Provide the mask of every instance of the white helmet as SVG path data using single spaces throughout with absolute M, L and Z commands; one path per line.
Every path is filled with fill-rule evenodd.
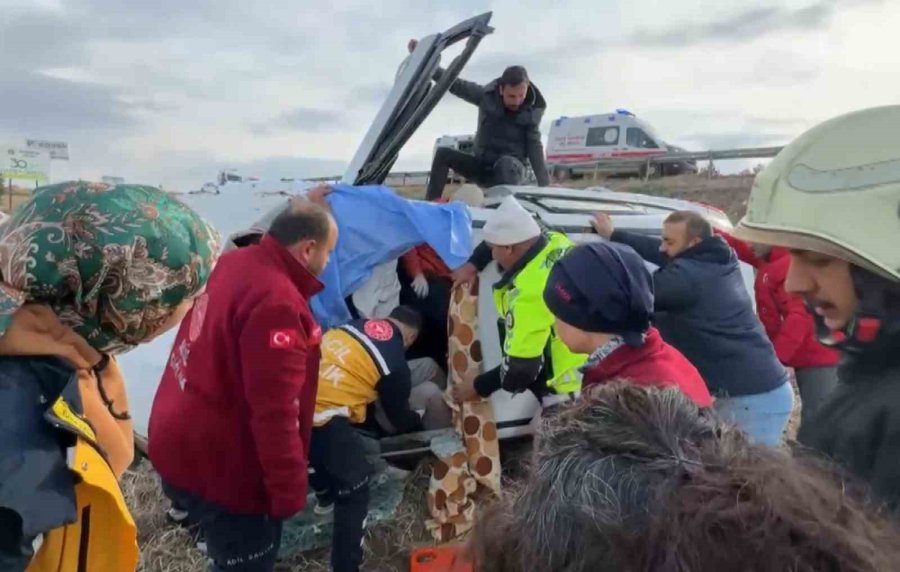
M 747 241 L 813 251 L 840 258 L 894 282 L 900 282 L 900 105 L 862 110 L 834 118 L 811 129 L 786 146 L 755 179 L 746 215 L 739 223 L 734 234 Z

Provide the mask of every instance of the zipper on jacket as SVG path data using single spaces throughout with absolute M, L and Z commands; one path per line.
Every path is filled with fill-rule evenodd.
M 90 505 L 83 507 L 80 522 L 81 526 L 79 546 L 78 561 L 77 572 L 88 572 L 87 564 L 90 532 Z

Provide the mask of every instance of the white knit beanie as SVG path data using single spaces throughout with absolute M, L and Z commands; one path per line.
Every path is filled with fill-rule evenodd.
M 492 245 L 503 246 L 508 246 L 520 243 L 536 237 L 540 235 L 541 229 L 530 213 L 512 196 L 508 196 L 490 216 L 483 229 L 483 237 L 486 242 Z

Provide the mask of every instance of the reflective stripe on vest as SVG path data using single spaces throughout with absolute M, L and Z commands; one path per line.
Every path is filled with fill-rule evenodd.
M 553 265 L 575 244 L 562 233 L 548 232 L 548 244 L 505 286 L 494 290 L 494 299 L 499 318 L 504 320 L 506 333 L 503 339 L 503 355 L 528 358 L 542 356 L 549 352 L 550 363 L 544 365 L 552 373 L 546 383 L 555 393 L 569 393 L 580 389 L 582 376 L 579 369 L 587 360 L 588 355 L 572 353 L 557 336 L 554 326 L 554 318 L 543 300 L 543 291 Z

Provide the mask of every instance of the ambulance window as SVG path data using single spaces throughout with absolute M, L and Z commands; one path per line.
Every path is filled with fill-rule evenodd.
M 586 137 L 586 146 L 612 146 L 617 144 L 619 139 L 619 127 L 615 126 L 608 126 L 604 127 L 599 127 L 589 128 Z
M 658 148 L 657 143 L 651 139 L 641 128 L 628 128 L 626 131 L 626 144 L 631 147 L 642 148 Z

